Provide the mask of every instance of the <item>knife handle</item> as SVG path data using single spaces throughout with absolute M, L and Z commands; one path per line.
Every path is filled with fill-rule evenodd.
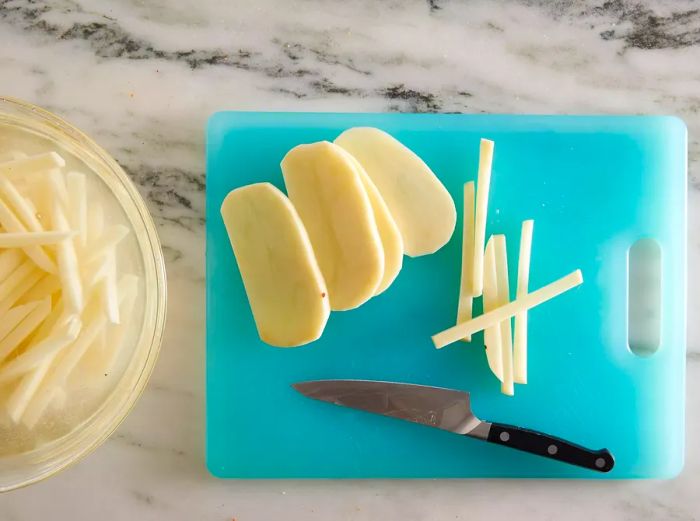
M 600 472 L 608 472 L 614 467 L 614 458 L 608 449 L 593 450 L 580 446 L 562 439 L 538 432 L 504 424 L 492 423 L 488 434 L 487 441 L 500 445 L 574 465 Z

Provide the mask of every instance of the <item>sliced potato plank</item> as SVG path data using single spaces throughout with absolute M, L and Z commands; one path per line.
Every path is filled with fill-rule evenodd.
M 328 292 L 305 229 L 296 211 L 286 196 L 269 183 L 260 183 L 239 188 L 230 192 L 222 204 L 221 212 L 241 274 L 256 325 L 261 339 L 271 345 L 282 347 L 298 346 L 319 339 L 330 313 Z
M 455 205 L 450 195 L 432 170 L 412 151 L 390 135 L 376 128 L 358 127 L 344 131 L 334 142 L 352 154 L 362 166 L 381 194 L 402 235 L 405 253 L 412 257 L 424 255 L 435 252 L 448 242 L 454 231 L 456 220 L 456 212 Z
M 403 240 L 399 229 L 380 193 L 359 162 L 348 152 L 340 148 L 347 156 L 354 166 L 359 175 L 370 202 L 381 241 L 384 254 L 384 272 L 379 286 L 375 292 L 376 296 L 388 288 L 398 275 L 402 267 L 404 251 Z
M 288 194 L 306 229 L 329 292 L 330 302 L 332 310 L 346 310 L 356 308 L 374 295 L 382 279 L 384 271 L 384 256 L 381 241 L 370 202 L 359 175 L 351 162 L 338 146 L 328 142 L 319 142 L 311 144 L 298 146 L 289 151 L 282 161 L 281 166 Z

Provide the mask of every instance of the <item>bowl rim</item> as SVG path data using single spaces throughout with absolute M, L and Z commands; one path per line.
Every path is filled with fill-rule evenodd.
M 105 175 L 113 177 L 125 192 L 141 222 L 145 239 L 137 241 L 145 262 L 154 264 L 150 267 L 143 266 L 147 271 L 152 268 L 155 296 L 151 330 L 147 330 L 148 321 L 144 321 L 137 343 L 150 344 L 142 367 L 138 370 L 132 387 L 107 415 L 104 405 L 114 397 L 110 392 L 94 412 L 65 437 L 77 437 L 53 464 L 44 466 L 37 472 L 14 483 L 0 484 L 0 493 L 24 487 L 53 476 L 80 461 L 108 439 L 131 412 L 143 392 L 156 364 L 164 334 L 167 308 L 167 282 L 164 258 L 161 243 L 156 230 L 156 226 L 143 198 L 132 181 L 123 169 L 107 151 L 79 129 L 56 114 L 33 104 L 14 97 L 0 95 L 0 114 L 4 112 L 3 107 L 10 107 L 36 122 L 51 126 L 78 144 L 80 148 L 93 155 L 96 160 L 104 165 Z M 104 421 L 94 437 L 78 435 L 86 430 L 86 422 L 99 415 L 104 416 Z M 125 377 L 125 372 L 115 384 L 114 390 Z M 118 199 L 119 206 L 124 206 L 124 201 Z M 132 359 L 140 349 L 134 349 Z M 137 224 L 130 218 L 133 227 Z M 49 443 L 59 442 L 60 438 Z

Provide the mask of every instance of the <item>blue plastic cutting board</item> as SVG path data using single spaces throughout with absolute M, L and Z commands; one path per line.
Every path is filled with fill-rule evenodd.
M 608 117 L 221 112 L 209 119 L 207 142 L 207 465 L 215 476 L 243 478 L 496 477 L 563 477 L 598 478 L 600 474 L 418 425 L 338 407 L 304 398 L 289 387 L 292 382 L 311 379 L 350 378 L 401 381 L 469 390 L 478 417 L 543 431 L 592 448 L 609 447 L 618 462 L 607 478 L 671 477 L 680 471 L 684 457 L 686 218 L 686 128 L 679 119 L 666 117 Z M 520 223 L 529 217 L 535 220 L 530 286 L 532 290 L 581 267 L 586 282 L 580 287 L 529 312 L 529 385 L 517 386 L 514 398 L 504 397 L 487 367 L 482 345 L 458 343 L 437 352 L 429 336 L 453 324 L 459 287 L 460 231 L 438 254 L 405 260 L 403 271 L 388 291 L 355 310 L 332 314 L 321 340 L 299 349 L 277 349 L 260 342 L 218 208 L 231 188 L 267 180 L 284 190 L 279 164 L 286 151 L 298 144 L 332 139 L 351 126 L 376 126 L 389 132 L 421 156 L 450 191 L 457 203 L 460 229 L 462 183 L 476 177 L 480 137 L 496 142 L 487 233 L 507 233 L 511 277 L 515 276 Z M 651 357 L 640 358 L 627 347 L 627 251 L 641 237 L 655 237 L 663 252 L 663 320 L 660 349 Z

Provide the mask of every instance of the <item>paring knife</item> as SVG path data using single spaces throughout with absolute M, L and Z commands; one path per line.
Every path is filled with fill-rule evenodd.
M 319 380 L 295 383 L 292 387 L 307 397 L 337 405 L 409 421 L 445 430 L 596 471 L 607 472 L 614 467 L 614 458 L 607 449 L 592 450 L 546 434 L 514 426 L 483 421 L 476 417 L 471 410 L 469 392 L 412 384 L 359 380 Z

